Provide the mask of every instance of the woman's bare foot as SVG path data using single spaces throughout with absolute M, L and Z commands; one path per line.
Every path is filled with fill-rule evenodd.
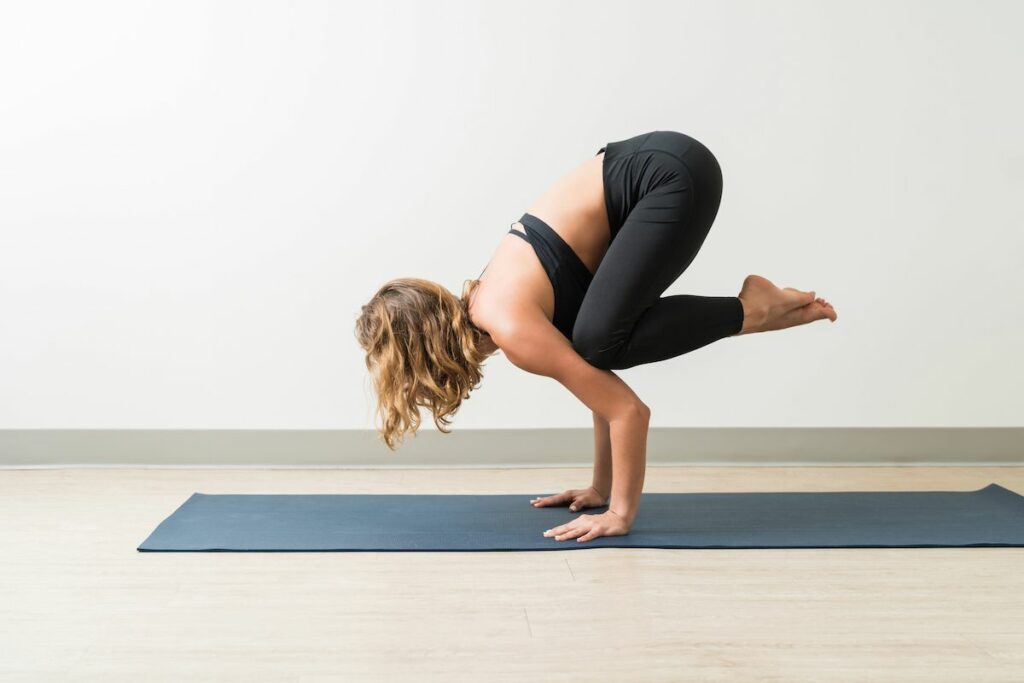
M 744 311 L 743 327 L 737 335 L 783 329 L 826 318 L 834 322 L 838 318 L 834 309 L 826 300 L 816 296 L 814 291 L 807 292 L 788 287 L 780 289 L 767 279 L 757 275 L 748 275 L 744 282 L 739 295 Z

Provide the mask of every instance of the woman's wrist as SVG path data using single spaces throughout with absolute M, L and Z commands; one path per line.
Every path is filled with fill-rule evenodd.
M 627 525 L 631 527 L 634 521 L 636 516 L 635 512 L 631 514 L 624 511 L 613 503 L 609 508 L 608 512 L 622 519 Z

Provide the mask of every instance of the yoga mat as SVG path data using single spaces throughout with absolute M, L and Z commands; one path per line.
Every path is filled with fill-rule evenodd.
M 496 495 L 289 494 L 193 494 L 138 547 L 138 551 L 467 551 L 560 550 L 607 547 L 624 548 L 791 548 L 1024 546 L 1024 497 L 994 483 L 976 491 L 680 493 L 643 493 L 639 512 L 629 535 L 597 538 L 583 543 L 544 538 L 543 531 L 578 517 L 566 507 L 535 508 L 528 503 L 534 494 Z M 588 514 L 602 513 L 607 507 L 585 509 Z

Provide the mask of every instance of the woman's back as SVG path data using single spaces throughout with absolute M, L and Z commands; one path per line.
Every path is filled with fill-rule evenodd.
M 538 307 L 549 320 L 554 318 L 555 300 L 551 282 L 537 254 L 527 241 L 507 233 L 479 278 L 480 282 L 470 300 L 469 312 L 472 322 L 482 330 L 489 331 L 492 325 L 499 323 L 508 324 L 518 315 L 528 315 Z M 572 249 L 590 273 L 595 273 L 607 249 L 610 233 L 604 194 L 602 171 L 603 153 L 584 162 L 557 180 L 527 209 L 527 213 L 542 220 Z M 511 227 L 525 235 L 524 226 L 517 222 Z

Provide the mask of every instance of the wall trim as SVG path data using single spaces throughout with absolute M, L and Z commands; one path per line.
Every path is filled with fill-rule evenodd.
M 455 429 L 449 434 L 425 429 L 391 453 L 372 430 L 131 430 L 83 429 L 0 430 L 0 468 L 103 467 L 195 467 L 346 468 L 371 469 L 578 467 L 593 464 L 593 434 L 591 428 L 556 428 L 548 429 Z M 647 457 L 648 465 L 837 465 L 841 466 L 918 465 L 1024 465 L 1024 427 L 963 428 L 959 427 L 851 427 L 817 428 L 788 427 L 654 428 L 648 434 Z

